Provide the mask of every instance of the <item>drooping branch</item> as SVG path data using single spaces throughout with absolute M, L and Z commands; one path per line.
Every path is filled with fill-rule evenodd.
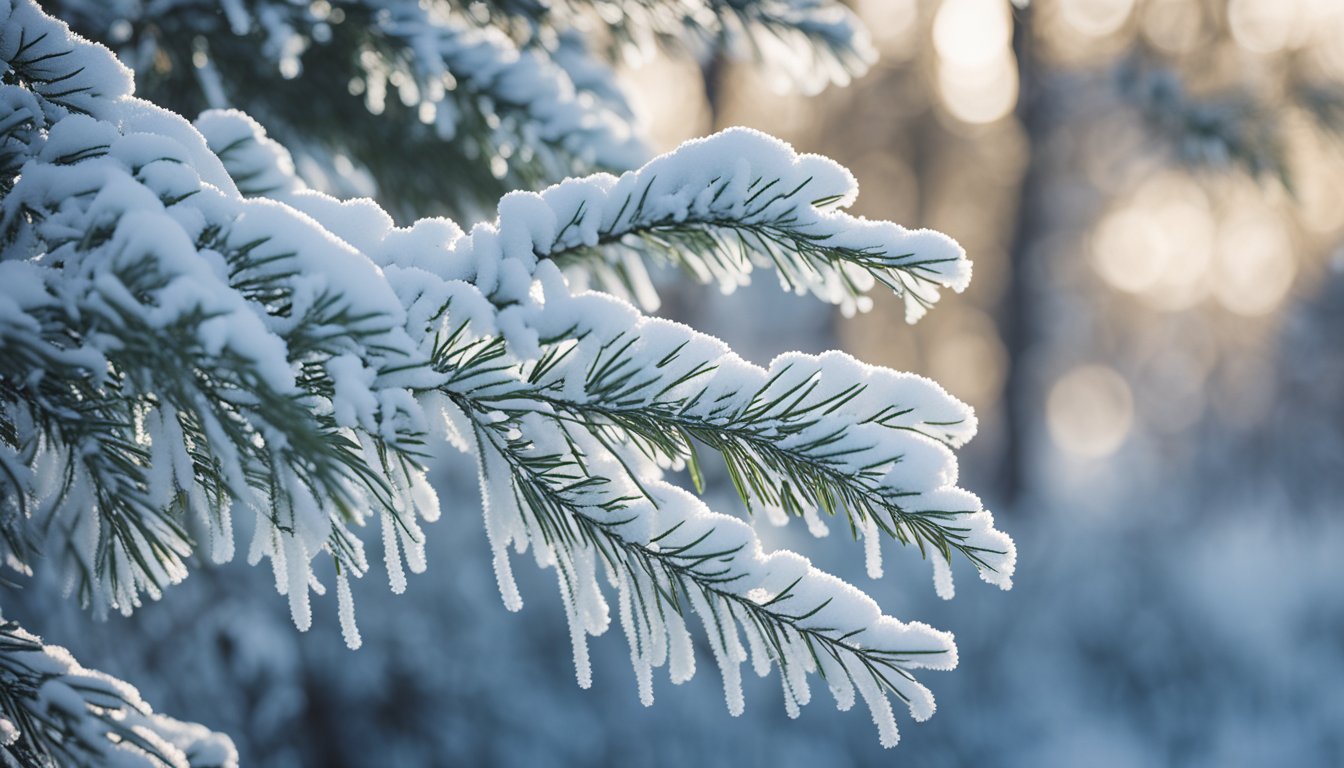
M 200 725 L 180 722 L 153 712 L 131 685 L 97 671 L 84 668 L 63 648 L 47 645 L 12 621 L 0 621 L 0 758 L 7 765 L 39 766 L 54 765 L 122 765 L 152 768 L 236 768 L 238 755 L 231 740 Z
M 957 660 L 950 636 L 919 624 L 903 624 L 883 615 L 870 599 L 789 551 L 765 555 L 749 526 L 731 517 L 714 514 L 688 494 L 653 478 L 636 485 L 622 481 L 612 459 L 583 449 L 571 435 L 528 414 L 515 421 L 495 419 L 465 398 L 455 398 L 470 423 L 482 458 L 482 485 L 488 497 L 487 520 L 502 590 L 511 607 L 522 607 L 507 567 L 507 546 L 535 547 L 537 562 L 557 568 L 570 619 L 580 683 L 588 684 L 586 636 L 605 630 L 607 608 L 593 570 L 600 562 L 619 597 L 622 624 L 630 642 L 643 702 L 652 703 L 651 670 L 667 663 L 675 683 L 688 677 L 693 664 L 683 619 L 692 606 L 699 615 L 723 676 L 730 713 L 739 714 L 743 706 L 739 665 L 750 658 L 759 675 L 778 664 L 790 715 L 809 700 L 807 672 L 821 672 L 842 709 L 852 704 L 856 686 L 869 705 L 886 746 L 894 745 L 898 732 L 885 696 L 896 695 L 919 720 L 933 713 L 932 695 L 911 674 L 917 668 L 950 669 Z M 501 482 L 492 457 L 508 467 L 510 480 Z

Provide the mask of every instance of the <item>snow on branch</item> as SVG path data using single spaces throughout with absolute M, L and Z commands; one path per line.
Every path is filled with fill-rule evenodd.
M 300 158 L 318 159 L 302 167 L 317 174 L 336 156 L 363 163 L 382 185 L 414 186 L 418 193 L 436 194 L 439 201 L 465 193 L 457 185 L 429 184 L 407 175 L 430 166 L 442 172 L 494 175 L 514 186 L 539 186 L 564 176 L 597 168 L 624 169 L 648 157 L 635 133 L 631 114 L 612 98 L 595 99 L 580 91 L 566 69 L 546 50 L 520 44 L 504 32 L 446 4 L 429 5 L 412 0 L 355 0 L 332 5 L 275 1 L 225 4 L 226 13 L 205 21 L 215 28 L 202 31 L 202 15 L 192 4 L 180 8 L 143 4 L 109 6 L 84 0 L 61 0 L 55 5 L 81 29 L 104 40 L 116 40 L 138 72 L 181 79 L 174 91 L 194 94 L 189 103 L 255 109 Z M 317 112 L 289 98 L 291 83 L 311 66 L 353 89 Z M 402 144 L 413 138 L 416 166 L 372 152 L 366 144 Z M 120 40 L 114 30 L 126 27 L 127 12 L 151 17 L 130 25 L 134 30 L 161 30 L 138 39 Z M 588 90 L 609 93 L 591 67 L 580 70 Z M 339 178 L 311 179 L 341 189 Z M 249 90 L 229 89 L 236 83 L 246 83 Z M 581 67 L 571 52 L 565 62 Z M 162 72 L 165 58 L 174 64 Z M 400 188 L 381 190 L 395 196 Z M 478 208 L 494 201 L 475 201 Z
M 878 282 L 905 298 L 907 320 L 918 320 L 939 297 L 940 287 L 963 290 L 970 280 L 970 264 L 961 248 L 947 236 L 930 230 L 909 230 L 892 223 L 854 217 L 840 210 L 854 202 L 858 188 L 850 172 L 825 157 L 797 153 L 783 142 L 750 129 L 735 128 L 698 141 L 692 141 L 619 178 L 603 175 L 562 182 L 540 193 L 556 223 L 552 240 L 535 243 L 538 253 L 564 264 L 580 262 L 595 272 L 606 287 L 622 287 L 646 306 L 657 305 L 642 269 L 628 254 L 641 253 L 680 267 L 701 282 L 717 282 L 726 292 L 746 282 L 755 267 L 774 267 L 783 287 L 839 305 L 847 315 L 872 305 L 865 294 Z M 515 226 L 508 208 L 501 206 L 500 229 Z
M 864 365 L 837 352 L 819 358 L 789 354 L 764 371 L 737 358 L 722 343 L 674 323 L 646 318 L 619 298 L 572 291 L 548 253 L 578 227 L 561 225 L 552 205 L 557 189 L 600 189 L 607 177 L 587 187 L 570 182 L 541 194 L 511 194 L 501 202 L 499 219 L 464 232 L 445 220 L 425 220 L 405 230 L 369 201 L 339 202 L 317 192 L 299 192 L 285 198 L 377 261 L 407 307 L 408 329 L 445 380 L 421 401 L 444 416 L 443 431 L 465 451 L 477 453 L 497 578 L 507 607 L 521 608 L 507 549 L 532 547 L 540 566 L 554 566 L 568 610 L 580 682 L 587 681 L 585 636 L 603 631 L 609 623 L 596 569 L 616 588 L 657 572 L 645 589 L 654 601 L 630 615 L 657 614 L 673 628 L 624 623 L 645 700 L 651 697 L 650 670 L 667 661 L 659 647 L 680 642 L 676 607 L 708 601 L 700 615 L 735 616 L 746 608 L 717 592 L 715 571 L 700 566 L 731 562 L 732 580 L 753 583 L 771 571 L 751 557 L 734 557 L 709 530 L 742 523 L 710 512 L 661 480 L 661 468 L 695 467 L 697 445 L 721 453 L 747 502 L 771 514 L 802 515 L 819 527 L 818 511 L 846 515 L 854 532 L 865 536 L 874 574 L 881 533 L 918 546 L 932 562 L 938 593 L 950 597 L 952 556 L 966 557 L 989 582 L 1009 587 L 1015 558 L 1013 546 L 974 496 L 956 487 L 956 462 L 949 449 L 969 440 L 976 426 L 971 410 L 928 380 Z M 695 568 L 650 555 L 644 545 L 688 516 L 687 529 L 708 537 L 685 550 Z M 854 682 L 861 690 L 898 692 L 902 701 L 922 700 L 894 679 L 909 680 L 910 664 Z M 768 658 L 788 658 L 788 629 L 774 625 L 761 636 Z M 795 707 L 801 669 L 785 665 L 786 702 Z M 731 708 L 737 709 L 732 656 L 721 655 Z M 643 540 L 620 535 L 631 526 L 653 526 Z M 845 670 L 872 670 L 838 650 Z M 875 703 L 886 742 L 895 738 Z M 707 630 L 713 644 L 723 630 L 716 621 Z M 689 675 L 673 664 L 674 681 Z M 570 205 L 581 209 L 589 198 L 575 198 Z
M 49 646 L 13 622 L 0 620 L 0 758 L 7 765 L 109 765 L 151 768 L 237 768 L 238 755 L 231 740 L 200 725 L 180 722 L 153 712 L 132 686 L 98 671 L 83 668 L 63 647 Z
M 688 621 L 697 613 L 722 673 L 730 712 L 741 711 L 740 665 L 748 659 L 762 676 L 777 666 L 790 715 L 810 699 L 808 672 L 821 674 L 842 710 L 863 697 L 887 746 L 898 738 L 889 696 L 925 719 L 934 701 L 912 670 L 955 666 L 955 649 L 948 634 L 885 616 L 871 599 L 790 552 L 764 553 L 751 527 L 665 482 L 663 471 L 698 467 L 698 447 L 721 454 L 747 506 L 773 517 L 841 515 L 875 554 L 881 532 L 918 547 L 933 561 L 940 594 L 950 594 L 950 560 L 959 552 L 993 584 L 1009 585 L 1014 549 L 975 497 L 958 488 L 954 448 L 975 431 L 971 411 L 925 378 L 868 367 L 844 355 L 786 355 L 765 369 L 748 365 L 716 340 L 640 313 L 621 299 L 572 290 L 559 264 L 616 270 L 611 254 L 660 242 L 703 278 L 735 286 L 757 265 L 773 265 L 787 285 L 855 310 L 878 281 L 904 295 L 912 320 L 936 299 L 939 287 L 964 288 L 970 265 L 950 238 L 843 214 L 855 193 L 853 178 L 838 165 L 741 129 L 690 144 L 620 178 L 603 175 L 502 198 L 497 220 L 464 231 L 447 219 L 425 219 L 402 229 L 372 200 L 339 201 L 297 183 L 284 151 L 242 112 L 210 112 L 192 125 L 131 95 L 128 79 L 107 50 L 78 39 L 28 0 L 16 0 L 0 36 L 6 75 L 0 94 L 0 167 L 7 169 L 0 214 L 0 535 L 7 561 L 26 570 L 40 547 L 85 603 L 126 612 L 185 577 L 193 554 L 231 558 L 235 506 L 257 515 L 249 561 L 268 557 L 298 627 L 307 628 L 319 554 L 333 559 L 344 635 L 358 646 L 347 578 L 369 568 L 356 529 L 377 518 L 392 590 L 426 567 L 421 526 L 440 512 L 424 471 L 443 439 L 477 455 L 494 566 L 506 606 L 519 608 L 508 546 L 555 570 L 569 619 L 579 681 L 587 684 L 586 639 L 612 623 L 602 580 L 614 594 L 644 702 L 652 701 L 652 669 L 666 665 L 674 682 L 694 672 Z M 53 84 L 79 83 L 78 99 Z
M 373 16 L 381 32 L 413 54 L 409 59 L 423 115 L 431 115 L 442 139 L 451 139 L 459 127 L 464 107 L 480 111 L 476 127 L 484 129 L 494 122 L 492 147 L 505 147 L 507 152 L 533 153 L 537 144 L 526 140 L 525 133 L 582 161 L 582 167 L 623 168 L 643 160 L 645 151 L 635 136 L 629 115 L 609 110 L 604 101 L 580 99 L 569 73 L 533 48 L 519 48 L 507 35 L 493 27 L 478 27 L 455 13 L 435 14 L 418 3 L 392 3 L 384 13 Z M 382 68 L 368 68 L 370 109 L 379 108 L 371 101 L 386 85 L 374 89 L 375 79 L 399 67 L 391 56 Z M 546 177 L 558 178 L 575 167 L 556 158 L 547 161 Z M 456 109 L 443 102 L 448 96 L 456 96 Z M 453 91 L 446 90 L 444 83 L 455 83 Z
M 299 626 L 307 627 L 312 557 L 325 550 L 337 561 L 340 578 L 367 570 L 360 540 L 348 530 L 375 510 L 393 520 L 416 568 L 423 539 L 415 517 L 438 514 L 423 477 L 426 429 L 409 387 L 430 384 L 428 363 L 402 328 L 403 307 L 374 264 L 300 214 L 271 200 L 244 200 L 202 136 L 181 118 L 130 97 L 124 71 L 107 50 L 78 39 L 28 2 L 19 2 L 7 20 L 0 46 L 12 84 L 0 85 L 4 104 L 39 105 L 3 128 L 24 133 L 26 159 L 0 205 L 0 233 L 6 252 L 0 296 L 0 394 L 4 397 L 5 528 L 41 531 L 73 591 L 100 613 L 110 608 L 126 612 L 186 576 L 186 562 L 199 542 L 217 562 L 233 556 L 231 510 L 236 500 L 259 517 L 249 559 L 270 556 Z M 52 82 L 81 83 L 82 102 L 53 101 Z M 6 536 L 10 552 L 25 563 L 29 535 Z
M 104 50 L 70 46 L 68 32 L 63 25 L 53 24 L 34 3 L 6 2 L 0 10 L 5 12 L 7 26 L 0 43 L 0 54 L 9 70 L 21 77 L 30 91 L 47 103 L 80 113 L 92 113 L 108 102 L 130 94 L 134 88 L 131 73 Z
M 919 623 L 906 624 L 882 615 L 876 603 L 851 586 L 812 567 L 805 558 L 788 551 L 764 554 L 751 526 L 734 518 L 712 512 L 688 493 L 656 479 L 634 480 L 624 476 L 619 458 L 588 449 L 558 423 L 530 413 L 503 419 L 466 398 L 459 399 L 479 453 L 487 523 L 501 590 L 510 609 L 522 607 L 508 564 L 507 547 L 532 548 L 538 565 L 556 569 L 571 628 L 577 675 L 583 688 L 591 684 L 585 636 L 603 633 L 610 623 L 609 608 L 599 584 L 599 571 L 617 595 L 618 618 L 627 637 L 643 704 L 652 705 L 652 669 L 667 665 L 672 682 L 682 682 L 694 673 L 692 645 L 685 622 L 691 609 L 699 615 L 723 679 L 728 709 L 734 716 L 744 710 L 740 665 L 748 660 L 761 677 L 778 665 L 787 710 L 794 718 L 810 699 L 808 673 L 821 673 L 841 710 L 853 705 L 856 689 L 868 705 L 885 747 L 897 743 L 897 728 L 887 696 L 894 695 L 921 721 L 933 713 L 933 695 L 911 675 L 917 668 L 952 669 L 957 663 L 951 636 Z
M 749 659 L 762 677 L 777 663 L 790 716 L 810 699 L 806 673 L 821 672 L 842 710 L 852 704 L 856 687 L 867 703 L 887 747 L 898 738 L 887 695 L 895 695 L 920 720 L 933 713 L 932 697 L 911 671 L 922 667 L 945 669 L 955 666 L 955 648 L 946 634 L 884 617 L 868 597 L 787 552 L 764 555 L 749 524 L 711 511 L 695 498 L 663 481 L 661 467 L 695 461 L 696 443 L 721 451 L 744 498 L 785 513 L 849 512 L 852 526 L 875 542 L 879 530 L 930 549 L 939 593 L 951 597 L 950 553 L 967 555 L 987 581 L 1009 587 L 1016 552 L 973 496 L 955 487 L 956 461 L 942 443 L 961 444 L 975 429 L 969 410 L 926 379 L 868 367 L 842 355 L 781 357 L 766 372 L 743 361 L 717 341 L 677 324 L 640 317 L 633 307 L 609 296 L 546 292 L 544 308 L 535 318 L 543 352 L 534 360 L 518 360 L 498 337 L 473 335 L 468 328 L 485 299 L 464 314 L 448 303 L 436 365 L 448 374 L 440 404 L 450 431 L 477 455 L 495 571 L 506 607 L 522 608 L 507 549 L 532 550 L 538 566 L 555 568 L 569 619 L 579 684 L 591 682 L 585 637 L 603 633 L 611 622 L 598 571 L 617 593 L 619 619 L 629 643 L 643 702 L 652 703 L 652 670 L 667 663 L 673 683 L 687 679 L 693 671 L 685 622 L 687 605 L 700 616 L 724 682 L 730 713 L 741 712 L 740 664 Z M 553 272 L 542 271 L 543 286 L 562 289 Z
M 780 356 L 765 371 L 739 358 L 720 341 L 673 322 L 643 317 L 622 301 L 598 294 L 550 295 L 533 324 L 543 340 L 543 354 L 534 361 L 516 363 L 507 378 L 497 372 L 505 353 L 467 360 L 444 355 L 454 369 L 446 390 L 460 392 L 481 408 L 506 412 L 538 412 L 598 442 L 588 452 L 617 450 L 613 443 L 625 443 L 666 468 L 688 467 L 697 486 L 701 483 L 697 447 L 719 453 L 743 502 L 782 524 L 791 516 L 804 517 L 819 535 L 827 529 L 817 513 L 846 515 L 853 535 L 874 538 L 867 548 L 870 574 L 880 576 L 878 532 L 915 546 L 934 561 L 938 593 L 951 597 L 950 562 L 954 553 L 972 562 L 986 581 L 1008 588 L 1016 557 L 1011 540 L 993 527 L 993 519 L 975 496 L 956 487 L 957 463 L 950 447 L 959 447 L 975 433 L 973 411 L 926 378 L 869 366 L 837 351 L 818 356 L 795 353 Z
M 707 4 L 718 16 L 726 34 L 729 54 L 758 59 L 775 89 L 782 91 L 791 87 L 808 94 L 817 93 L 830 84 L 843 86 L 866 72 L 876 58 L 867 30 L 852 10 L 833 0 L 711 0 Z
M 267 136 L 265 130 L 247 114 L 236 110 L 208 110 L 200 115 L 193 124 L 205 139 L 209 148 L 221 161 L 240 193 L 247 197 L 261 197 L 280 198 L 303 189 L 307 186 L 297 177 L 294 162 L 288 150 L 278 142 Z

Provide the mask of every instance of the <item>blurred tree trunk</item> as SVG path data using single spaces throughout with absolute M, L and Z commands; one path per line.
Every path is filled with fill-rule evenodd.
M 1047 104 L 1033 32 L 1034 5 L 1014 9 L 1013 49 L 1019 71 L 1019 93 L 1016 115 L 1026 140 L 1027 159 L 1022 174 L 1017 208 L 1008 253 L 1008 273 L 1007 284 L 997 310 L 997 321 L 1006 352 L 1007 364 L 1002 400 L 1004 437 L 999 486 L 1003 503 L 1013 504 L 1019 500 L 1029 481 L 1032 429 L 1040 409 L 1039 398 L 1031 381 L 1031 361 L 1038 321 L 1034 314 L 1037 304 L 1032 286 L 1032 251 L 1046 224 L 1043 206 L 1044 160 Z

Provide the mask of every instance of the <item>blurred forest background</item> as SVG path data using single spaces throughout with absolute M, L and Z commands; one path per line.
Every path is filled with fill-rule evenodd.
M 23 623 L 95 666 L 135 683 L 158 710 L 231 733 L 246 765 L 401 766 L 457 765 L 946 766 L 1344 765 L 1344 601 L 1339 600 L 1344 540 L 1344 190 L 1344 5 L 1336 0 L 983 0 L 862 0 L 853 7 L 867 22 L 882 58 L 861 80 L 814 95 L 774 95 L 770 69 L 721 57 L 657 56 L 622 72 L 622 85 L 656 150 L 731 125 L 752 125 L 849 166 L 860 181 L 859 213 L 950 233 L 976 262 L 972 287 L 908 328 L 897 299 L 878 296 L 873 312 L 845 321 L 815 302 L 781 294 L 770 280 L 725 297 L 665 276 L 663 312 L 715 334 L 759 364 L 783 350 L 843 347 L 869 362 L 926 374 L 978 409 L 982 433 L 961 453 L 963 486 L 982 494 L 1020 550 L 1016 587 L 1006 595 L 966 578 L 954 603 L 939 602 L 917 562 L 893 558 L 883 582 L 868 581 L 844 540 L 807 543 L 818 565 L 864 586 L 891 614 L 955 631 L 962 656 L 957 672 L 926 676 L 941 710 L 928 724 L 905 726 L 897 752 L 882 752 L 861 712 L 837 713 L 821 702 L 788 721 L 773 682 L 749 681 L 745 716 L 729 719 L 712 672 L 681 686 L 658 685 L 653 709 L 640 707 L 622 638 L 610 634 L 594 642 L 595 687 L 583 692 L 574 683 L 564 619 L 548 577 L 520 567 L 526 609 L 511 615 L 500 605 L 490 569 L 472 463 L 460 456 L 435 474 L 448 514 L 429 530 L 430 569 L 397 598 L 376 577 L 357 584 L 364 649 L 346 651 L 332 611 L 319 612 L 313 631 L 297 634 L 265 571 L 238 563 L 195 574 L 163 601 L 91 629 L 74 603 L 53 601 L 40 583 L 24 591 Z M 769 534 L 777 547 L 806 534 L 797 526 Z

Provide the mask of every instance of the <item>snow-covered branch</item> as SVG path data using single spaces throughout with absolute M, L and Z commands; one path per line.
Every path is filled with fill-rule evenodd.
M 874 574 L 881 532 L 920 547 L 933 563 L 939 593 L 950 597 L 952 553 L 968 558 L 989 582 L 1009 586 L 1015 550 L 974 496 L 955 487 L 957 466 L 950 450 L 974 434 L 975 420 L 969 409 L 923 378 L 865 366 L 843 355 L 785 356 L 765 371 L 735 357 L 722 343 L 674 323 L 646 318 L 619 298 L 572 291 L 549 255 L 581 230 L 557 216 L 556 200 L 587 211 L 587 199 L 572 190 L 606 189 L 610 176 L 592 183 L 570 182 L 539 194 L 511 194 L 501 202 L 499 218 L 465 233 L 447 221 L 426 220 L 402 230 L 369 201 L 339 202 L 318 193 L 297 191 L 284 198 L 379 262 L 407 308 L 408 330 L 445 380 L 435 389 L 447 399 L 421 394 L 428 410 L 442 412 L 450 440 L 478 455 L 498 576 L 507 606 L 518 608 L 506 547 L 533 547 L 541 565 L 555 566 L 573 626 L 580 680 L 586 679 L 583 637 L 605 629 L 607 620 L 583 615 L 585 603 L 605 605 L 595 578 L 579 577 L 602 561 L 614 586 L 644 578 L 664 581 L 645 590 L 651 602 L 639 615 L 672 616 L 687 591 L 715 606 L 706 611 L 773 626 L 764 635 L 770 658 L 786 658 L 789 633 L 788 616 L 761 617 L 716 589 L 716 568 L 731 560 L 732 580 L 753 583 L 771 570 L 707 532 L 742 522 L 712 512 L 662 480 L 660 468 L 694 464 L 697 444 L 722 454 L 748 503 L 772 513 L 803 515 L 819 526 L 818 511 L 848 515 L 853 529 L 865 536 Z M 653 556 L 647 544 L 689 515 L 698 521 L 684 561 Z M 647 658 L 650 638 L 673 629 L 629 626 L 637 669 L 661 665 L 664 651 Z M 900 691 L 914 665 L 901 663 L 899 674 L 886 666 L 871 690 Z M 249 130 L 238 115 L 212 117 L 207 133 L 229 136 Z M 641 541 L 621 537 L 625 525 L 653 526 Z M 954 274 L 965 264 L 954 244 L 929 236 L 961 260 L 949 265 Z M 745 139 L 774 149 L 774 139 L 743 133 Z M 868 222 L 840 218 L 831 224 L 864 229 Z M 814 641 L 826 645 L 857 626 L 845 630 Z M 872 671 L 869 664 L 852 660 L 847 669 Z M 732 702 L 735 671 L 726 668 Z M 790 692 L 800 685 L 786 670 Z
M 142 79 L 172 99 L 171 106 L 192 114 L 207 107 L 248 109 L 289 145 L 311 182 L 346 195 L 375 189 L 401 213 L 448 208 L 458 212 L 488 210 L 500 193 L 517 187 L 534 188 L 575 173 L 629 167 L 647 156 L 628 111 L 610 98 L 593 99 L 588 93 L 603 89 L 592 67 L 582 71 L 587 92 L 579 91 L 566 70 L 546 50 L 521 44 L 502 31 L 447 3 L 426 4 L 411 0 L 370 0 L 317 4 L 257 0 L 224 4 L 224 13 L 205 15 L 196 2 L 149 3 L 138 0 L 113 5 L 76 0 L 60 0 L 55 7 L 82 32 L 113 44 Z M 309 75 L 335 84 L 324 104 L 303 99 L 300 82 Z M 354 169 L 332 174 L 331 168 L 353 162 Z M 387 145 L 399 146 L 401 152 L 387 155 Z
M 976 430 L 972 411 L 928 379 L 866 365 L 841 353 L 781 355 L 765 371 L 742 360 L 719 341 L 672 322 L 643 317 L 624 302 L 597 294 L 550 297 L 534 324 L 545 340 L 539 359 L 504 368 L 505 354 L 467 356 L 450 341 L 443 356 L 454 375 L 444 389 L 460 393 L 487 410 L 541 413 L 614 449 L 611 442 L 627 443 L 649 459 L 668 467 L 687 466 L 699 485 L 698 445 L 720 454 L 743 501 L 781 523 L 791 515 L 805 517 L 815 533 L 827 530 L 817 512 L 847 515 L 854 535 L 868 537 L 869 572 L 881 575 L 877 532 L 919 547 L 925 557 L 933 556 L 939 593 L 951 597 L 950 562 L 954 551 L 972 562 L 987 581 L 1008 587 L 1014 567 L 1014 549 L 976 497 L 956 487 L 957 465 L 950 448 L 962 445 Z M 461 350 L 481 351 L 480 342 L 467 342 Z
M 296 211 L 268 200 L 243 200 L 200 134 L 181 118 L 130 97 L 130 77 L 106 50 L 77 39 L 26 1 L 9 14 L 0 51 L 16 84 L 0 87 L 26 117 L 4 125 L 29 137 L 21 172 L 0 204 L 0 231 L 5 247 L 0 303 L 6 352 L 0 359 L 5 399 L 6 517 L 27 519 L 54 550 L 72 588 L 99 612 L 112 608 L 125 612 L 186 576 L 186 560 L 199 541 L 217 561 L 233 555 L 231 504 L 241 501 L 259 520 L 250 558 L 270 555 L 300 627 L 308 624 L 309 559 L 328 548 L 346 573 L 366 570 L 361 544 L 347 526 L 364 521 L 370 507 L 396 519 L 410 541 L 420 540 L 415 510 L 436 514 L 423 483 L 424 434 L 421 414 L 407 388 L 431 371 L 401 326 L 402 306 L 374 265 Z
M 0 215 L 0 527 L 9 561 L 25 571 L 45 549 L 85 603 L 126 612 L 185 577 L 194 554 L 231 558 L 236 505 L 258 518 L 248 560 L 268 558 L 298 627 L 307 628 L 319 554 L 333 559 L 343 631 L 351 647 L 359 644 L 347 578 L 369 569 L 357 529 L 377 518 L 392 590 L 426 567 L 420 523 L 439 514 L 424 471 L 443 439 L 477 455 L 495 564 L 506 606 L 519 608 L 506 548 L 532 549 L 539 566 L 555 568 L 569 616 L 580 682 L 586 682 L 586 639 L 611 623 L 598 571 L 615 594 L 644 701 L 651 701 L 651 669 L 667 664 L 674 682 L 693 673 L 689 613 L 699 614 L 724 678 L 730 711 L 741 711 L 740 664 L 749 658 L 762 676 L 778 664 L 790 715 L 810 699 L 807 672 L 821 673 L 842 709 L 863 696 L 887 746 L 897 740 L 889 694 L 921 719 L 933 712 L 932 696 L 911 671 L 956 664 L 950 635 L 884 616 L 872 599 L 789 552 L 764 553 L 751 527 L 665 482 L 664 469 L 697 468 L 697 445 L 721 454 L 745 502 L 773 517 L 839 515 L 865 537 L 875 575 L 880 532 L 918 546 L 933 562 L 940 593 L 949 594 L 951 555 L 959 551 L 992 583 L 1008 586 L 1015 552 L 974 496 L 956 487 L 955 448 L 975 430 L 971 411 L 928 380 L 864 365 L 844 355 L 786 355 L 766 369 L 748 365 L 717 341 L 674 323 L 649 319 L 620 298 L 573 290 L 561 268 L 636 271 L 630 255 L 660 247 L 702 278 L 736 286 L 758 265 L 774 266 L 785 285 L 855 310 L 879 281 L 904 296 L 912 320 L 946 287 L 964 288 L 970 265 L 950 238 L 843 214 L 857 190 L 845 169 L 754 132 L 735 130 L 684 147 L 619 178 L 603 174 L 501 199 L 496 220 L 463 230 L 447 219 L 423 219 L 405 229 L 372 200 L 339 201 L 299 183 L 287 152 L 243 112 L 209 111 L 196 124 L 131 96 L 131 79 L 108 51 L 77 38 L 27 0 L 16 0 L 0 36 L 6 79 L 0 90 L 0 166 L 5 170 Z
M 474 25 L 454 12 L 431 12 L 418 3 L 372 3 L 378 10 L 372 20 L 384 35 L 412 54 L 404 64 L 388 55 L 379 67 L 366 68 L 368 100 L 388 87 L 377 80 L 405 66 L 413 77 L 422 115 L 431 116 L 439 136 L 447 141 L 464 126 L 492 135 L 488 146 L 480 147 L 485 156 L 505 156 L 520 152 L 525 163 L 538 146 L 554 149 L 556 156 L 534 158 L 543 165 L 539 178 L 558 178 L 579 168 L 624 168 L 643 160 L 646 152 L 634 135 L 630 114 L 608 109 L 606 101 L 582 100 L 569 73 L 534 48 L 520 48 L 508 36 L 494 27 Z M 370 108 L 381 112 L 381 105 L 371 101 Z M 454 98 L 455 107 L 443 102 L 449 97 Z M 489 152 L 493 148 L 504 149 L 502 154 Z M 563 157 L 579 158 L 578 164 Z
M 153 712 L 131 685 L 97 671 L 84 668 L 63 648 L 48 645 L 13 622 L 0 620 L 0 762 L 7 766 L 106 765 L 152 768 L 236 768 L 237 754 L 231 739 L 197 724 L 180 722 Z
M 680 267 L 701 282 L 716 282 L 726 291 L 748 281 L 754 267 L 773 267 L 785 289 L 811 293 L 851 314 L 872 304 L 864 294 L 879 282 L 905 298 L 907 320 L 916 321 L 939 297 L 939 288 L 965 289 L 970 277 L 970 263 L 954 240 L 932 230 L 908 230 L 890 222 L 870 221 L 843 212 L 858 194 L 854 176 L 828 158 L 797 153 L 785 143 L 750 129 L 737 128 L 688 143 L 619 178 L 603 175 L 563 182 L 540 193 L 558 225 L 550 242 L 538 237 L 537 252 L 562 264 L 580 262 L 595 272 L 606 288 L 623 288 L 646 306 L 657 305 L 642 269 L 628 254 L 641 253 Z M 499 228 L 515 226 L 503 209 Z
M 791 552 L 763 553 L 752 528 L 739 520 L 712 512 L 688 493 L 656 479 L 630 480 L 614 457 L 584 450 L 568 431 L 531 413 L 501 421 L 461 398 L 481 459 L 481 479 L 497 576 L 507 606 L 517 611 L 522 603 L 512 579 L 507 548 L 513 544 L 521 552 L 532 546 L 537 564 L 556 569 L 571 628 L 577 674 L 582 687 L 590 684 L 585 637 L 603 633 L 610 622 L 608 605 L 598 582 L 598 567 L 617 594 L 619 619 L 628 640 L 643 703 L 652 705 L 652 670 L 667 664 L 672 682 L 682 682 L 695 672 L 691 640 L 685 623 L 690 609 L 699 615 L 723 679 L 729 712 L 739 715 L 743 708 L 740 665 L 748 659 L 761 677 L 778 664 L 787 710 L 794 718 L 810 699 L 807 673 L 819 672 L 827 682 L 839 708 L 848 709 L 854 703 L 856 687 L 870 709 L 885 746 L 896 744 L 897 728 L 887 696 L 894 695 L 921 721 L 933 713 L 933 695 L 911 675 L 916 668 L 952 669 L 957 657 L 951 636 L 919 623 L 905 624 L 882 615 L 876 603 L 853 587 L 810 566 L 807 560 Z

